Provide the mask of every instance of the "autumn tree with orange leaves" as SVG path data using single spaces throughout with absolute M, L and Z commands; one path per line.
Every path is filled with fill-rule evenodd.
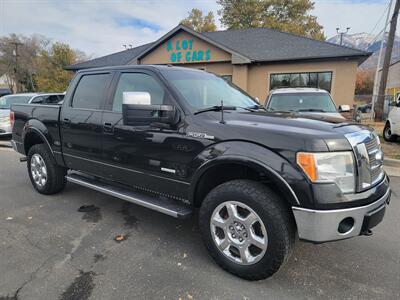
M 369 95 L 373 93 L 374 77 L 374 72 L 371 70 L 358 70 L 358 71 L 356 75 L 356 83 L 355 94 L 360 95 Z

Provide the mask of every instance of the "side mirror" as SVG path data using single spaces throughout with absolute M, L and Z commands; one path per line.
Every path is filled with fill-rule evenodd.
M 145 125 L 149 125 L 153 123 L 158 123 L 170 125 L 174 123 L 176 120 L 177 111 L 175 107 L 171 105 L 151 105 L 151 95 L 147 92 L 123 92 L 123 99 L 122 108 L 123 124 L 126 125 L 136 126 Z
M 254 98 L 259 105 L 260 103 L 260 99 L 257 97 Z
M 350 106 L 348 105 L 340 105 L 339 108 L 339 112 L 349 112 L 350 110 Z

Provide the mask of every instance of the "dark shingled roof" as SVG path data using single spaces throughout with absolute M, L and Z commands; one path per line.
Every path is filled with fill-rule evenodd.
M 371 55 L 371 53 L 327 42 L 315 40 L 308 38 L 278 31 L 266 28 L 253 28 L 249 29 L 230 30 L 202 33 L 195 33 L 199 37 L 203 36 L 207 39 L 224 48 L 241 55 L 253 62 L 269 62 L 309 60 L 313 60 L 317 59 L 321 60 L 342 58 L 351 58 L 358 59 L 360 64 Z M 98 67 L 121 65 L 128 64 L 147 50 L 156 45 L 155 42 L 137 47 L 70 66 L 66 69 L 75 70 Z M 180 30 L 193 31 L 180 24 L 178 27 L 174 28 L 171 32 Z M 161 43 L 165 40 L 161 38 L 156 43 Z M 165 38 L 170 37 L 166 33 Z
M 370 54 L 364 51 L 342 46 L 328 42 L 320 41 L 292 34 L 266 28 L 254 28 L 250 29 L 242 29 L 221 31 L 202 33 L 207 37 L 247 57 L 251 60 L 257 62 L 267 62 L 325 58 L 356 57 L 365 56 L 366 59 Z
M 74 71 L 78 70 L 92 68 L 111 66 L 124 65 L 128 64 L 131 60 L 137 56 L 152 45 L 154 43 L 150 43 L 143 45 L 130 49 L 108 55 L 90 60 L 72 65 L 69 66 L 65 69 Z

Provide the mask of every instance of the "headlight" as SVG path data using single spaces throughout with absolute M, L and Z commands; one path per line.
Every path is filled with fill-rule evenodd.
M 355 173 L 353 153 L 349 151 L 344 152 L 335 152 L 313 153 L 309 153 L 301 152 L 297 153 L 297 163 L 303 170 L 312 182 L 321 183 L 329 183 L 327 182 L 335 183 L 343 193 L 350 193 L 355 191 Z

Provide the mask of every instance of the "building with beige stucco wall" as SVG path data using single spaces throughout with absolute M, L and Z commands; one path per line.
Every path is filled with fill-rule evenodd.
M 388 72 L 388 76 L 386 86 L 386 90 L 385 94 L 389 96 L 393 99 L 398 99 L 398 95 L 400 94 L 400 60 L 398 60 L 390 64 Z M 381 71 L 380 69 L 378 76 L 378 82 L 380 81 L 381 75 Z
M 83 69 L 116 65 L 139 64 L 168 64 L 200 69 L 214 73 L 233 83 L 264 103 L 271 89 L 282 87 L 306 86 L 326 89 L 331 93 L 337 105 L 346 104 L 353 105 L 357 66 L 369 57 L 370 53 L 354 49 L 265 28 L 257 28 L 238 30 L 231 30 L 203 33 L 196 32 L 180 24 L 155 42 L 70 66 L 68 69 L 75 71 Z

